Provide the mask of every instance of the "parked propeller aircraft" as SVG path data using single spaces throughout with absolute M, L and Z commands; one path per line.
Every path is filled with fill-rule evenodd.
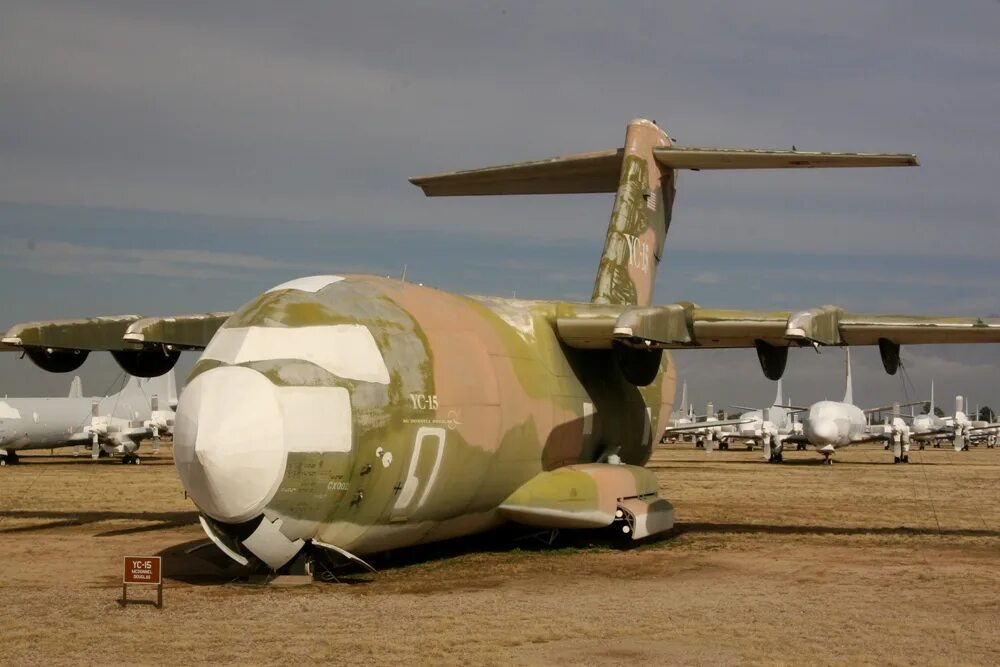
M 727 449 L 723 436 L 726 430 L 748 422 L 740 419 L 731 420 L 725 419 L 719 419 L 713 403 L 709 402 L 706 407 L 706 414 L 696 417 L 690 414 L 688 419 L 677 425 L 668 426 L 663 433 L 661 441 L 680 435 L 689 435 L 694 439 L 696 448 L 704 448 L 708 451 L 713 451 L 717 442 L 722 449 Z
M 757 409 L 740 406 L 731 406 L 745 411 L 738 416 L 742 423 L 723 433 L 720 438 L 727 449 L 729 440 L 742 440 L 746 442 L 749 450 L 758 445 L 763 448 L 766 460 L 781 460 L 781 444 L 787 436 L 802 433 L 802 425 L 794 419 L 795 412 L 783 406 L 782 381 L 778 379 L 775 399 L 769 408 Z
M 849 348 L 846 353 L 846 390 L 842 401 L 819 401 L 806 408 L 787 406 L 782 407 L 805 413 L 803 420 L 803 433 L 787 436 L 783 442 L 776 443 L 769 458 L 771 462 L 781 462 L 783 443 L 807 444 L 815 448 L 823 457 L 823 464 L 832 464 L 832 456 L 836 450 L 847 446 L 871 442 L 888 442 L 894 445 L 894 463 L 909 463 L 908 457 L 910 440 L 909 428 L 901 418 L 899 411 L 901 404 L 863 409 L 854 405 L 850 356 Z M 893 419 L 887 429 L 873 429 L 869 424 L 868 414 L 884 411 L 893 408 Z
M 663 432 L 673 403 L 676 377 L 669 349 L 754 348 L 766 376 L 776 380 L 783 374 L 789 346 L 878 345 L 886 371 L 896 372 L 900 344 L 999 342 L 1000 320 L 850 314 L 832 305 L 802 312 L 706 309 L 686 302 L 654 307 L 651 294 L 672 216 L 677 170 L 917 166 L 916 156 L 677 147 L 653 121 L 635 120 L 627 126 L 624 148 L 411 179 L 429 196 L 502 195 L 612 192 L 617 193 L 590 303 L 462 296 L 383 277 L 322 275 L 294 280 L 265 291 L 236 312 L 170 317 L 130 316 L 19 324 L 2 339 L 48 371 L 73 371 L 93 351 L 108 350 L 125 370 L 150 377 L 167 372 L 182 350 L 203 350 L 178 404 L 173 456 L 183 485 L 200 510 L 204 530 L 220 549 L 240 563 L 260 562 L 273 569 L 315 558 L 341 558 L 474 533 L 511 521 L 551 530 L 608 527 L 636 539 L 670 529 L 675 518 L 670 503 L 658 497 L 658 478 L 646 467 L 654 435 Z
M 971 442 L 985 441 L 991 449 L 995 444 L 997 431 L 1000 425 L 978 420 L 972 420 L 965 412 L 965 398 L 956 395 L 954 413 L 950 416 L 938 416 L 935 409 L 934 384 L 932 379 L 931 386 L 931 395 L 927 413 L 905 418 L 912 420 L 911 437 L 923 449 L 929 443 L 937 449 L 942 441 L 951 441 L 956 452 L 966 450 Z
M 164 377 L 151 379 L 130 377 L 120 392 L 101 398 L 84 398 L 79 376 L 75 377 L 67 398 L 4 398 L 0 403 L 0 466 L 17 463 L 19 450 L 44 449 L 74 446 L 78 452 L 83 445 L 90 445 L 92 458 L 115 454 L 122 455 L 122 463 L 140 463 L 136 452 L 142 439 L 153 438 L 157 448 L 160 435 L 173 431 L 174 413 L 172 409 L 160 409 L 159 396 L 172 405 L 177 403 L 173 371 Z

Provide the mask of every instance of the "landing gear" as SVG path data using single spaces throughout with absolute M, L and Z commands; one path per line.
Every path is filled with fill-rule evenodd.
M 700 439 L 699 439 L 695 441 L 695 447 L 700 449 L 704 449 L 704 441 Z
M 806 450 L 807 447 L 805 443 L 796 443 L 796 451 L 802 451 Z
M 824 459 L 822 462 L 823 465 L 832 465 L 833 461 L 830 455 L 828 454 L 824 454 Z
M 139 456 L 133 453 L 124 454 L 122 458 L 122 464 L 132 464 L 137 465 L 141 462 Z
M 19 458 L 15 451 L 0 455 L 0 466 L 15 465 L 19 463 Z
M 768 463 L 781 463 L 783 460 L 782 452 L 778 451 L 772 451 L 772 453 L 768 460 Z

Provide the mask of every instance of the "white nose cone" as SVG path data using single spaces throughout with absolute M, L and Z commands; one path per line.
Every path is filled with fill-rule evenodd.
M 839 433 L 836 423 L 830 420 L 824 419 L 822 420 L 810 421 L 809 426 L 809 432 L 810 440 L 815 444 L 833 444 L 837 442 Z
M 274 495 L 284 474 L 286 455 L 281 411 L 273 384 L 261 374 L 245 367 L 233 366 L 212 369 L 197 376 L 185 389 L 178 404 L 175 423 L 174 452 L 175 463 L 185 489 L 202 511 L 219 521 L 237 523 L 248 520 L 259 514 Z

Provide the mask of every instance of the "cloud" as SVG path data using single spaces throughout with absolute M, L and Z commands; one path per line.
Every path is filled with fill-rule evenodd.
M 198 279 L 245 279 L 262 271 L 285 271 L 291 269 L 321 271 L 324 267 L 316 264 L 306 265 L 296 262 L 280 261 L 265 257 L 244 254 L 184 249 L 170 249 L 152 248 L 144 249 L 86 245 L 66 242 L 40 242 L 29 239 L 7 239 L 0 252 L 4 268 L 63 276 L 86 276 L 98 271 L 103 274 Z

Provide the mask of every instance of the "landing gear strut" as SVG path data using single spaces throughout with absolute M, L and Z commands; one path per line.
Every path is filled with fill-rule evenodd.
M 122 456 L 122 464 L 133 464 L 137 465 L 141 462 L 139 456 L 133 453 L 129 453 Z
M 0 455 L 0 466 L 15 465 L 19 463 L 19 458 L 15 451 Z

